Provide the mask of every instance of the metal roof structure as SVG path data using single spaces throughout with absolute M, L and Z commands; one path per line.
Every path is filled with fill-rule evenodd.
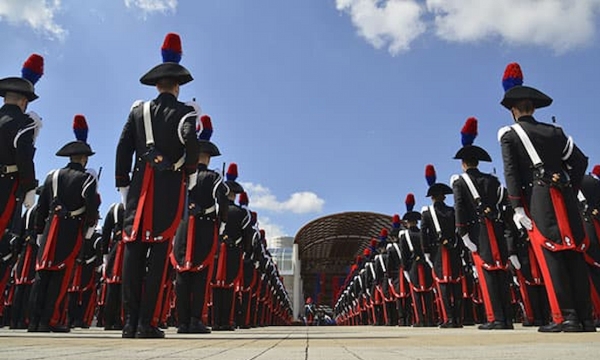
M 295 236 L 294 243 L 298 245 L 299 257 L 301 264 L 301 276 L 303 280 L 303 293 L 307 296 L 313 296 L 319 275 L 326 278 L 325 283 L 321 290 L 325 296 L 320 299 L 324 303 L 329 303 L 333 301 L 331 290 L 331 277 L 336 276 L 346 276 L 349 267 L 357 255 L 362 254 L 363 250 L 368 247 L 372 238 L 377 238 L 382 228 L 390 229 L 393 216 L 370 212 L 344 212 L 323 217 L 312 221 L 301 228 Z

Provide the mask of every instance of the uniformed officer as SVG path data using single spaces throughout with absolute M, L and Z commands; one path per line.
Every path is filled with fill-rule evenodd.
M 188 193 L 188 211 L 187 218 L 181 222 L 175 237 L 174 248 L 171 254 L 171 262 L 176 272 L 175 290 L 176 296 L 176 308 L 178 324 L 178 333 L 211 333 L 202 321 L 202 316 L 205 307 L 210 281 L 210 276 L 213 272 L 214 264 L 214 258 L 218 245 L 218 238 L 220 225 L 226 223 L 228 214 L 227 190 L 219 173 L 208 168 L 211 158 L 220 155 L 219 148 L 209 140 L 213 131 L 211 119 L 208 115 L 202 115 L 198 137 L 199 147 L 199 153 L 197 169 L 197 181 Z
M 445 184 L 436 182 L 437 177 L 433 165 L 427 165 L 425 173 L 427 182 L 429 186 L 426 196 L 432 198 L 432 205 L 422 207 L 421 238 L 425 258 L 433 269 L 433 273 L 441 304 L 441 315 L 442 319 L 441 328 L 453 328 L 462 327 L 462 291 L 460 282 L 462 274 L 459 243 L 455 230 L 455 215 L 454 208 L 445 203 L 446 195 L 452 194 L 452 188 Z
M 163 62 L 153 68 L 141 77 L 140 82 L 145 85 L 155 86 L 159 94 L 157 98 L 151 101 L 134 103 L 124 128 L 116 150 L 116 185 L 119 189 L 125 209 L 123 239 L 125 246 L 123 272 L 123 305 L 125 316 L 125 323 L 122 333 L 123 338 L 163 338 L 165 333 L 158 328 L 161 313 L 163 285 L 166 279 L 171 244 L 183 212 L 186 180 L 189 188 L 195 183 L 198 154 L 198 143 L 196 137 L 196 125 L 197 113 L 193 107 L 178 101 L 179 87 L 193 80 L 189 71 L 179 63 L 181 56 L 181 40 L 178 34 L 168 33 L 162 47 Z M 135 153 L 135 164 L 131 163 Z M 133 173 L 130 178 L 133 164 Z
M 511 114 L 514 124 L 500 129 L 498 135 L 502 151 L 504 174 L 510 202 L 515 212 L 515 217 L 529 232 L 533 249 L 539 262 L 548 293 L 553 322 L 538 329 L 542 332 L 560 332 L 595 331 L 590 300 L 590 285 L 583 253 L 587 247 L 585 233 L 574 189 L 579 188 L 589 160 L 568 135 L 559 127 L 537 121 L 533 116 L 535 109 L 546 107 L 552 103 L 552 99 L 537 89 L 522 85 L 522 73 L 517 63 L 507 66 L 503 80 L 506 91 L 501 103 Z
M 508 246 L 505 236 L 505 227 L 503 219 L 503 205 L 505 198 L 504 188 L 494 175 L 482 173 L 478 168 L 480 161 L 491 162 L 491 156 L 482 148 L 472 144 L 477 134 L 477 118 L 469 117 L 461 131 L 463 147 L 455 154 L 454 159 L 460 159 L 463 173 L 455 176 L 452 184 L 453 190 L 457 230 L 462 239 L 464 244 L 472 253 L 478 274 L 488 321 L 478 327 L 482 330 L 501 329 L 513 329 L 508 272 Z M 514 256 L 513 262 L 518 260 Z
M 70 161 L 65 168 L 54 170 L 47 175 L 38 203 L 38 210 L 35 221 L 39 247 L 36 264 L 37 275 L 33 286 L 31 300 L 31 317 L 27 331 L 36 332 L 69 332 L 69 327 L 65 326 L 66 292 L 73 272 L 76 259 L 85 239 L 91 239 L 98 217 L 99 197 L 97 193 L 97 180 L 94 172 L 86 169 L 88 158 L 95 154 L 87 142 L 87 123 L 83 115 L 75 115 L 73 129 L 78 140 L 67 143 L 55 155 L 63 157 L 69 157 Z

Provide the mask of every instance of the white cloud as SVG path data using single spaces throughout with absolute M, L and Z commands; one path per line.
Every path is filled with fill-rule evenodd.
M 141 9 L 145 13 L 159 12 L 163 13 L 170 12 L 175 12 L 176 7 L 177 9 L 178 1 L 176 0 L 125 0 L 125 5 L 129 8 L 135 7 Z
M 597 18 L 600 11 L 600 0 L 419 0 L 336 0 L 336 9 L 348 13 L 359 34 L 377 49 L 385 46 L 392 55 L 409 50 L 411 43 L 428 31 L 443 40 L 450 42 L 468 43 L 488 40 L 499 41 L 512 45 L 532 45 L 549 48 L 559 53 L 591 43 L 594 39 Z
M 35 30 L 47 36 L 52 39 L 64 40 L 67 32 L 64 28 L 56 23 L 54 18 L 56 13 L 60 10 L 61 4 L 61 0 L 5 0 L 0 2 L 0 21 L 6 21 L 12 24 L 18 25 L 25 24 Z
M 338 10 L 348 13 L 359 34 L 377 49 L 384 47 L 393 55 L 409 50 L 410 44 L 427 30 L 422 18 L 425 9 L 414 0 L 336 0 L 336 6 Z
M 321 212 L 325 201 L 312 192 L 299 192 L 293 193 L 286 201 L 280 201 L 273 195 L 269 189 L 259 184 L 247 183 L 242 184 L 248 194 L 250 201 L 250 208 L 268 210 L 276 212 L 290 212 L 298 214 L 313 213 Z
M 562 52 L 589 43 L 593 38 L 595 27 L 595 20 L 600 9 L 600 0 L 502 0 L 427 0 L 427 9 L 435 14 L 435 21 L 436 35 L 445 40 L 461 42 L 470 42 L 498 38 L 509 44 L 525 45 L 529 44 L 548 47 L 558 52 Z
M 269 240 L 279 237 L 287 236 L 287 235 L 282 227 L 276 224 L 274 224 L 270 218 L 262 216 L 258 212 L 258 222 L 259 228 L 265 230 L 265 235 L 267 239 L 267 243 L 269 243 Z

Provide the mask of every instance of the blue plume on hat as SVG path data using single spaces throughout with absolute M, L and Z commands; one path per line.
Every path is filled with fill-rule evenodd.
M 478 120 L 474 117 L 469 117 L 466 121 L 461 131 L 461 140 L 463 146 L 472 145 L 474 141 L 478 134 Z
M 226 173 L 226 180 L 230 181 L 234 181 L 236 180 L 238 176 L 238 172 L 237 165 L 236 163 L 231 163 L 228 168 L 227 172 Z
M 37 54 L 32 54 L 24 63 L 22 69 L 22 78 L 27 80 L 34 84 L 40 79 L 43 74 L 44 61 L 43 57 Z
M 76 139 L 80 141 L 85 142 L 87 143 L 88 131 L 88 126 L 86 120 L 84 116 L 80 114 L 76 114 L 74 118 L 73 123 L 73 129 L 75 136 Z
M 425 170 L 425 175 L 427 183 L 429 186 L 433 185 L 436 181 L 437 178 L 434 166 L 430 164 L 427 164 Z
M 165 38 L 165 39 L 161 48 L 162 57 L 164 62 L 170 62 L 179 63 L 181 59 L 182 55 L 182 51 L 181 40 L 179 35 L 175 33 L 168 33 Z
M 210 116 L 206 115 L 202 115 L 200 119 L 200 122 L 198 132 L 198 139 L 200 140 L 204 140 L 209 141 L 212 135 L 213 131 L 212 123 L 211 120 Z
M 515 62 L 507 65 L 507 66 L 503 75 L 502 82 L 503 87 L 505 91 L 507 91 L 512 88 L 516 86 L 521 86 L 523 83 L 523 75 L 519 64 Z

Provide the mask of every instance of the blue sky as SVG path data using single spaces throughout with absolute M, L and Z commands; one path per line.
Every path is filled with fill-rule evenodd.
M 180 100 L 196 99 L 204 113 L 211 115 L 215 129 L 212 139 L 224 154 L 211 162 L 212 168 L 221 168 L 223 162 L 238 162 L 239 179 L 249 191 L 250 207 L 258 212 L 260 224 L 269 237 L 295 234 L 305 223 L 325 215 L 348 211 L 370 211 L 393 215 L 405 213 L 404 198 L 409 191 L 415 194 L 418 208 L 427 204 L 424 168 L 430 163 L 436 166 L 439 181 L 446 182 L 461 166 L 452 157 L 460 145 L 460 129 L 470 115 L 479 119 L 479 135 L 474 143 L 487 149 L 495 162 L 481 165 L 482 171 L 495 171 L 503 179 L 497 130 L 511 123 L 510 114 L 498 104 L 503 94 L 501 79 L 506 64 L 515 61 L 521 64 L 526 84 L 540 88 L 555 99 L 553 106 L 535 113 L 539 121 L 549 121 L 553 115 L 590 158 L 590 167 L 600 162 L 598 109 L 600 48 L 598 40 L 600 0 L 544 0 L 311 0 L 275 1 L 223 0 L 215 1 L 153 0 L 0 0 L 0 31 L 4 46 L 0 64 L 0 77 L 19 75 L 23 61 L 33 52 L 45 57 L 45 74 L 36 86 L 40 98 L 28 107 L 42 116 L 44 126 L 38 139 L 36 158 L 38 177 L 41 181 L 49 170 L 65 165 L 65 159 L 53 156 L 59 147 L 73 139 L 71 125 L 74 114 L 85 114 L 90 127 L 89 142 L 97 154 L 90 159 L 89 167 L 104 167 L 101 180 L 102 213 L 119 198 L 114 185 L 115 147 L 133 101 L 155 97 L 155 89 L 139 84 L 139 77 L 160 61 L 160 47 L 167 32 L 178 32 L 182 39 L 184 64 L 196 79 L 182 88 Z

